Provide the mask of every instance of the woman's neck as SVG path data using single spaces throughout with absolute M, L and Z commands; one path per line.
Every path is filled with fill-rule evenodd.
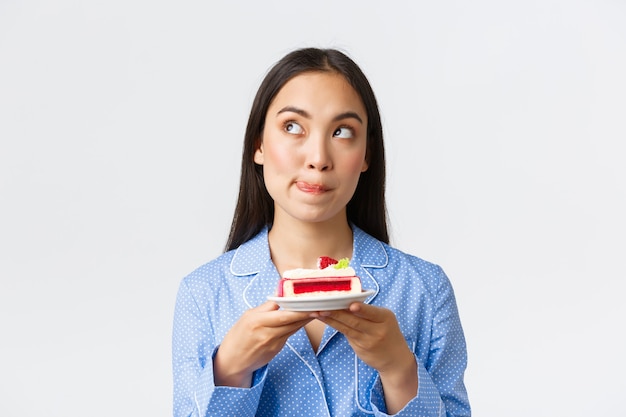
M 345 218 L 340 220 L 317 223 L 310 223 L 295 221 L 274 223 L 269 233 L 269 243 L 272 260 L 280 273 L 288 269 L 301 268 L 316 268 L 317 257 L 328 256 L 338 259 L 346 257 L 351 258 L 353 249 L 353 232 Z

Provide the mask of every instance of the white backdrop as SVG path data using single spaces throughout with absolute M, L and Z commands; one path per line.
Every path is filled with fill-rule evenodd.
M 285 53 L 302 45 L 342 48 L 360 64 L 377 93 L 384 121 L 389 172 L 388 197 L 393 245 L 443 266 L 453 282 L 469 347 L 469 365 L 465 380 L 476 417 L 619 415 L 623 408 L 626 345 L 619 334 L 624 327 L 626 175 L 622 143 L 626 137 L 626 3 L 618 0 L 444 1 L 348 2 L 240 2 L 117 0 L 70 0 L 36 1 L 0 0 L 0 416 L 171 416 L 170 334 L 175 296 L 181 277 L 221 253 L 234 207 L 243 134 L 252 98 L 266 70 Z

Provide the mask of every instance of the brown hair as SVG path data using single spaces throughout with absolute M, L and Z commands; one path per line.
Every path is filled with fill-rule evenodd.
M 376 98 L 366 77 L 354 61 L 340 51 L 333 49 L 304 48 L 290 52 L 274 65 L 266 75 L 257 92 L 250 113 L 244 139 L 239 194 L 225 251 L 232 250 L 252 238 L 266 226 L 272 226 L 274 214 L 274 203 L 266 189 L 263 177 L 263 167 L 254 163 L 254 153 L 259 147 L 267 111 L 272 101 L 281 88 L 292 78 L 304 72 L 324 72 L 333 71 L 342 75 L 360 96 L 366 110 L 368 119 L 367 136 L 367 153 L 368 169 L 361 174 L 355 193 L 347 205 L 347 220 L 384 243 L 389 243 L 385 197 L 385 163 L 382 125 Z

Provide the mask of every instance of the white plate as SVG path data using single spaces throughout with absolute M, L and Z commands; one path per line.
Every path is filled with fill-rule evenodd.
M 353 302 L 362 301 L 376 292 L 373 290 L 367 290 L 360 293 L 352 294 L 345 294 L 326 296 L 311 296 L 287 297 L 267 296 L 268 300 L 274 301 L 285 310 L 296 311 L 324 311 L 346 309 Z

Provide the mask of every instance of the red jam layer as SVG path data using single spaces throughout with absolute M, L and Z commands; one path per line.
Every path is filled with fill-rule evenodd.
M 322 277 L 293 279 L 281 279 L 278 289 L 278 296 L 284 296 L 284 282 L 292 282 L 294 295 L 318 292 L 341 291 L 345 291 L 349 292 L 352 288 L 352 280 L 354 276 L 350 277 Z
M 351 279 L 345 280 L 333 279 L 332 281 L 302 282 L 294 282 L 293 289 L 295 294 L 300 294 L 312 292 L 325 291 L 349 291 L 351 288 Z

